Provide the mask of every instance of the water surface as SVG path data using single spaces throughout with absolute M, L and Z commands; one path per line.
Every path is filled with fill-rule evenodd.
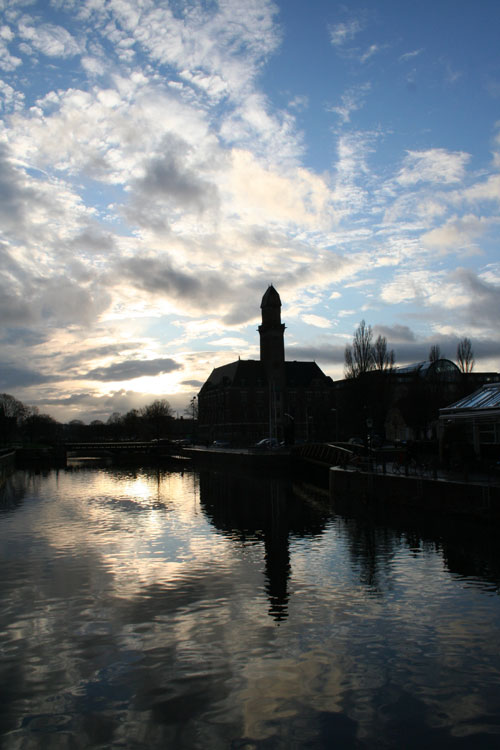
M 500 611 L 497 530 L 485 527 L 409 523 L 408 518 L 367 518 L 367 511 L 335 510 L 322 494 L 281 481 L 223 474 L 112 468 L 80 462 L 65 470 L 42 473 L 17 472 L 2 487 L 0 505 L 0 699 L 0 746 L 7 748 L 346 748 L 493 748 L 500 747 Z

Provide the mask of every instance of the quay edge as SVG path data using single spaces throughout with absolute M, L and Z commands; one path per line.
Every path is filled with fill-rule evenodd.
M 15 465 L 15 451 L 11 449 L 0 450 L 0 482 L 10 474 L 14 471 Z
M 441 479 L 414 477 L 342 469 L 338 467 L 331 467 L 329 471 L 329 495 L 333 502 L 362 504 L 366 506 L 386 505 L 402 510 L 409 510 L 427 513 L 500 522 L 500 485 L 496 484 L 465 482 Z

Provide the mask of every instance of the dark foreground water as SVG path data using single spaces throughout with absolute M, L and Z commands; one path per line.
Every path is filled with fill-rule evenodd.
M 174 748 L 288 749 L 293 748 L 500 748 L 500 619 L 498 529 L 412 525 L 407 518 L 374 519 L 333 508 L 317 493 L 281 482 L 213 473 L 181 473 L 143 469 L 125 470 L 82 463 L 70 469 L 39 474 L 16 472 L 0 490 L 0 747 L 5 748 Z

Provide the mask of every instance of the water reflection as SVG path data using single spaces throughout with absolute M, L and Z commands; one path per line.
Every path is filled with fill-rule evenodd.
M 325 495 L 285 482 L 214 473 L 79 466 L 67 471 L 13 475 L 0 491 L 0 563 L 3 573 L 0 588 L 0 744 L 7 748 L 95 748 L 99 747 L 252 748 L 492 748 L 498 745 L 500 721 L 500 658 L 496 643 L 500 626 L 499 567 L 495 530 L 418 520 L 361 507 L 332 507 Z
M 267 583 L 266 588 L 270 602 L 269 612 L 273 618 L 279 621 L 287 617 L 288 581 L 290 573 L 290 540 L 292 536 L 303 537 L 321 534 L 324 529 L 328 514 L 327 508 L 316 508 L 303 502 L 294 492 L 290 481 L 271 478 L 264 482 L 257 477 L 218 472 L 202 472 L 200 476 L 201 506 L 216 528 L 242 544 L 247 544 L 253 541 L 263 541 L 265 553 L 265 572 Z
M 494 525 L 472 520 L 396 512 L 393 508 L 386 509 L 381 505 L 374 508 L 364 504 L 343 503 L 339 501 L 335 507 L 338 521 L 347 540 L 352 564 L 359 574 L 360 581 L 375 591 L 383 591 L 391 563 L 402 548 L 409 550 L 414 559 L 427 554 L 436 554 L 450 573 L 466 580 L 481 581 L 486 589 L 496 593 L 500 592 L 500 558 L 498 542 L 498 528 Z

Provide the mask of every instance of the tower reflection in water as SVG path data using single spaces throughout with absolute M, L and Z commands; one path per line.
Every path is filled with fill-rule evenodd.
M 295 537 L 310 537 L 320 535 L 324 531 L 327 518 L 327 512 L 307 504 L 293 493 L 291 484 L 288 480 L 209 471 L 200 473 L 200 501 L 202 509 L 216 529 L 241 544 L 260 542 L 264 544 L 266 591 L 269 601 L 269 614 L 277 621 L 283 620 L 288 614 L 290 563 L 290 538 Z

